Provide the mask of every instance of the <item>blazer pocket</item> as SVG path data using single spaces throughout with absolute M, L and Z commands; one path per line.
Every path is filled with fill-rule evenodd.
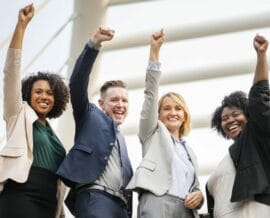
M 0 152 L 0 156 L 7 157 L 19 157 L 23 155 L 25 151 L 25 149 L 21 147 L 4 147 Z
M 153 161 L 147 160 L 142 160 L 141 165 L 140 163 L 139 168 L 144 168 L 148 170 L 153 171 L 156 169 L 156 165 Z
M 85 152 L 91 154 L 93 151 L 94 150 L 90 147 L 86 146 L 82 144 L 77 144 L 73 149 L 73 150 L 77 150 Z

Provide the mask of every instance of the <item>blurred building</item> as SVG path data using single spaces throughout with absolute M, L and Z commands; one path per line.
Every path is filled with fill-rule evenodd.
M 141 159 L 141 146 L 137 138 L 137 131 L 140 111 L 143 99 L 143 92 L 145 73 L 148 58 L 150 34 L 163 28 L 166 35 L 166 41 L 161 50 L 162 76 L 160 88 L 160 95 L 170 91 L 180 92 L 185 98 L 191 111 L 193 129 L 187 138 L 197 155 L 200 169 L 200 179 L 203 191 L 207 177 L 227 151 L 230 141 L 225 141 L 210 129 L 210 117 L 215 108 L 224 96 L 234 90 L 248 91 L 252 83 L 252 74 L 255 68 L 256 60 L 256 54 L 253 48 L 253 37 L 258 33 L 264 35 L 270 40 L 270 0 L 228 0 L 224 1 L 206 0 L 202 1 L 192 0 L 78 0 L 32 0 L 36 8 L 36 14 L 28 28 L 25 38 L 23 52 L 22 77 L 27 73 L 42 70 L 54 71 L 66 78 L 67 84 L 75 61 L 85 44 L 96 29 L 101 25 L 115 29 L 116 33 L 112 42 L 104 43 L 95 66 L 90 85 L 93 87 L 89 91 L 92 101 L 97 102 L 99 87 L 105 81 L 111 79 L 122 79 L 127 83 L 130 91 L 130 111 L 125 124 L 121 128 L 127 136 L 129 154 L 135 170 Z M 3 69 L 7 48 L 16 23 L 18 10 L 30 2 L 25 0 L 0 0 L 1 4 L 0 11 L 1 15 L 0 24 L 0 69 Z M 52 121 L 53 125 L 68 150 L 73 145 L 74 126 L 71 107 L 59 120 Z M 0 118 L 0 148 L 5 143 L 5 122 Z M 0 114 L 3 114 L 3 81 L 0 73 Z M 134 218 L 136 214 L 136 197 L 135 195 Z M 206 210 L 204 205 L 202 211 Z

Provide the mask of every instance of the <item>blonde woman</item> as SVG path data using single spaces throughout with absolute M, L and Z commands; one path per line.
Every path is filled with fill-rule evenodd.
M 190 129 L 190 114 L 187 106 L 183 98 L 179 94 L 171 92 L 166 94 L 158 101 L 158 89 L 161 72 L 160 71 L 159 54 L 160 48 L 164 41 L 165 36 L 162 30 L 152 35 L 151 39 L 150 54 L 150 58 L 146 75 L 145 92 L 144 90 L 145 97 L 141 113 L 139 129 L 139 137 L 142 147 L 143 159 L 138 167 L 134 176 L 129 184 L 128 188 L 138 191 L 139 193 L 138 218 L 189 218 L 198 217 L 197 209 L 203 204 L 203 196 L 200 190 L 197 175 L 196 157 L 191 149 L 187 144 L 183 137 L 189 133 Z

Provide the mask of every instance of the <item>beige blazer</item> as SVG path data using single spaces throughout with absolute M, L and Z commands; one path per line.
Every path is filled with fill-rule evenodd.
M 4 70 L 4 119 L 6 122 L 6 129 L 7 141 L 0 153 L 0 191 L 2 191 L 5 183 L 8 178 L 20 183 L 26 182 L 31 165 L 33 161 L 33 122 L 39 119 L 34 111 L 27 103 L 22 101 L 21 90 L 20 68 L 21 62 L 21 49 L 9 49 L 8 52 Z M 58 185 L 58 191 L 57 195 L 58 203 L 56 218 L 63 217 L 63 203 L 65 191 L 65 187 L 59 180 Z
M 169 132 L 163 123 L 158 120 L 158 88 L 161 72 L 151 70 L 146 73 L 145 98 L 141 113 L 139 129 L 139 138 L 142 145 L 142 152 L 143 158 L 136 170 L 136 171 L 126 189 L 138 190 L 142 189 L 147 190 L 158 196 L 166 194 L 170 187 L 171 183 L 171 171 L 174 148 L 173 141 Z M 198 175 L 198 168 L 195 154 L 189 146 L 187 146 L 187 151 L 189 154 L 195 169 L 195 174 Z M 197 176 L 195 176 L 195 181 L 191 189 L 192 191 L 199 190 L 199 184 Z

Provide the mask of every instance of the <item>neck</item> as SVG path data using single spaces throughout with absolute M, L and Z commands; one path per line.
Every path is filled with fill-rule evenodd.
M 179 131 L 177 130 L 178 131 L 173 131 L 169 130 L 170 134 L 176 139 L 179 140 L 180 138 Z
M 38 121 L 38 122 L 45 126 L 46 126 L 46 119 L 44 118 L 40 118 L 39 116 Z

